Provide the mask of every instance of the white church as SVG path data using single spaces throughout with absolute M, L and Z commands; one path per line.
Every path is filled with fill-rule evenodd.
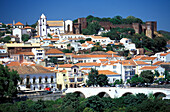
M 69 20 L 64 21 L 62 20 L 51 21 L 47 21 L 47 19 L 45 15 L 43 13 L 40 17 L 39 21 L 38 19 L 37 30 L 37 35 L 41 36 L 42 37 L 47 36 L 49 34 L 53 35 L 57 35 L 67 33 L 69 33 L 73 31 L 73 21 Z

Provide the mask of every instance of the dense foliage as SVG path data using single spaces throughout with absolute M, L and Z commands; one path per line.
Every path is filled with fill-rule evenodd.
M 85 35 L 90 35 L 97 34 L 101 27 L 98 22 L 95 22 L 88 24 L 87 28 L 82 30 L 82 33 Z
M 127 18 L 123 18 L 120 16 L 116 16 L 112 18 L 103 18 L 95 17 L 91 15 L 90 15 L 86 17 L 88 23 L 89 23 L 95 20 L 95 21 L 100 22 L 111 22 L 113 24 L 127 24 L 138 23 L 142 23 L 144 22 L 140 19 L 133 16 L 128 16 Z
M 17 71 L 11 70 L 11 72 L 7 66 L 5 67 L 2 65 L 0 65 L 0 103 L 5 102 L 11 99 L 11 98 L 16 96 L 17 92 L 17 84 L 20 78 L 19 77 L 19 73 L 18 75 Z
M 11 39 L 11 37 L 9 36 L 7 36 L 3 38 L 0 38 L 0 42 L 9 43 Z
M 22 41 L 26 42 L 27 41 L 31 38 L 30 37 L 28 34 L 23 34 L 22 37 Z
M 141 93 L 134 95 L 129 95 L 118 98 L 102 97 L 96 96 L 92 96 L 85 99 L 86 98 L 77 97 L 79 96 L 75 93 L 69 93 L 63 98 L 58 99 L 55 101 L 40 101 L 42 100 L 36 101 L 34 102 L 30 100 L 13 103 L 14 104 L 8 103 L 0 104 L 0 111 L 5 112 L 14 112 L 12 111 L 19 112 L 114 112 L 153 112 L 169 112 L 170 105 L 169 107 L 170 100 L 162 100 L 154 97 L 148 96 L 142 93 Z
M 98 71 L 95 69 L 91 69 L 91 71 L 88 76 L 87 85 L 90 86 L 98 86 L 102 87 L 108 85 L 108 77 L 106 75 L 102 74 L 98 74 Z

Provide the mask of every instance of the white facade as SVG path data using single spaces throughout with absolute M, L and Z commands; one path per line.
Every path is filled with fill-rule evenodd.
M 23 79 L 21 83 L 21 81 L 18 83 L 20 88 L 26 88 L 28 84 L 29 85 L 30 83 L 30 89 L 33 90 L 43 90 L 47 87 L 54 88 L 58 87 L 56 85 L 56 74 L 54 73 L 48 73 L 44 74 L 28 74 L 20 75 L 21 79 Z
M 37 28 L 38 32 L 38 35 L 43 36 L 43 37 L 48 35 L 49 34 L 55 34 L 60 35 L 60 33 L 68 33 L 73 31 L 73 22 L 70 20 L 62 21 L 64 20 L 56 21 L 47 21 L 47 19 L 45 15 L 43 13 L 40 17 L 39 21 L 38 19 L 38 24 Z
M 47 22 L 46 17 L 43 13 L 38 21 L 38 26 L 39 24 L 38 28 L 39 32 L 38 30 L 40 36 L 47 36 Z
M 136 47 L 134 43 L 132 43 L 131 39 L 123 38 L 120 40 L 121 44 L 122 42 L 125 47 L 125 49 L 130 50 L 136 50 Z
M 35 62 L 39 63 L 42 59 L 45 59 L 45 53 L 44 48 L 33 48 L 32 51 L 35 56 L 34 58 Z

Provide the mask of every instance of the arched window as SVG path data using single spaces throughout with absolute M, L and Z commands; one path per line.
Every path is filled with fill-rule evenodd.
M 71 89 L 73 86 L 71 83 L 70 85 Z
M 20 84 L 23 84 L 23 77 L 21 77 Z
M 35 84 L 36 77 L 33 77 L 33 84 Z
M 26 78 L 26 84 L 29 84 L 30 82 L 30 77 L 28 75 Z
M 41 86 L 40 85 L 39 90 L 41 90 Z
M 53 76 L 51 76 L 51 83 L 53 83 Z
M 46 75 L 45 79 L 45 83 L 48 83 L 48 77 Z
M 39 83 L 42 83 L 42 77 L 39 77 Z

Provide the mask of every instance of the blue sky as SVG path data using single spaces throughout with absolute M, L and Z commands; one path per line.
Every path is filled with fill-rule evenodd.
M 170 0 L 0 0 L 0 22 L 7 23 L 12 23 L 13 19 L 17 22 L 19 21 L 25 24 L 27 22 L 28 24 L 32 24 L 36 22 L 39 18 L 42 13 L 46 15 L 48 20 L 58 20 L 65 19 L 63 20 L 69 19 L 73 20 L 80 17 L 85 17 L 89 15 L 91 15 L 99 17 L 111 17 L 111 18 L 117 15 L 119 15 L 123 17 L 124 18 L 131 15 L 140 18 L 144 21 L 157 21 L 158 23 L 158 30 L 165 30 L 170 32 Z

